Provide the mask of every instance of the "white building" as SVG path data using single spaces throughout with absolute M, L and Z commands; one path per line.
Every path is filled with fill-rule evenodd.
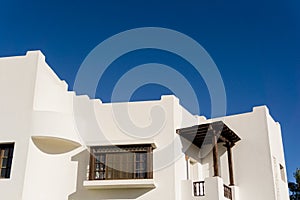
M 281 134 L 280 125 L 272 119 L 266 106 L 254 107 L 252 112 L 208 120 L 203 117 L 192 115 L 181 106 L 178 99 L 173 96 L 162 96 L 162 100 L 124 103 L 102 103 L 98 100 L 91 100 L 86 96 L 78 96 L 67 90 L 67 84 L 59 79 L 46 63 L 45 58 L 39 51 L 32 51 L 23 56 L 0 58 L 0 117 L 1 121 L 0 132 L 0 199 L 11 200 L 95 200 L 103 199 L 176 200 L 285 200 L 289 199 L 286 176 L 286 171 Z M 157 108 L 158 114 L 152 119 L 150 112 Z M 136 124 L 128 123 L 128 119 Z M 128 115 L 124 115 L 124 108 Z

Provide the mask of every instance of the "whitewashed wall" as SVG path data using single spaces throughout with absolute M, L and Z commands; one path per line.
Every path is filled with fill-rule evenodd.
M 232 150 L 234 163 L 235 182 L 238 188 L 240 200 L 288 199 L 287 184 L 282 180 L 279 165 L 280 164 L 286 169 L 283 151 L 280 127 L 271 117 L 267 108 L 263 106 L 254 108 L 253 112 L 210 120 L 197 116 L 192 115 L 180 105 L 179 100 L 173 96 L 162 96 L 162 100 L 113 104 L 103 103 L 99 100 L 91 100 L 86 96 L 76 96 L 74 92 L 67 91 L 67 84 L 59 79 L 46 63 L 45 58 L 40 52 L 28 52 L 25 56 L 5 58 L 0 58 L 0 89 L 2 93 L 0 100 L 0 142 L 15 142 L 15 148 L 10 179 L 0 179 L 1 196 L 10 200 L 64 200 L 71 199 L 75 200 L 110 199 L 134 199 L 147 200 L 158 199 L 181 200 L 189 189 L 187 184 L 192 181 L 181 182 L 187 179 L 186 161 L 184 157 L 186 149 L 190 144 L 180 138 L 176 133 L 176 129 L 219 120 L 223 120 L 241 139 Z M 151 189 L 139 189 L 89 190 L 82 185 L 86 178 L 89 161 L 88 145 L 99 145 L 136 144 L 139 143 L 154 143 L 157 147 L 154 151 L 154 181 L 157 188 Z M 190 165 L 190 179 L 207 180 L 213 175 L 211 152 L 204 158 L 200 158 L 199 149 L 192 145 L 187 153 L 199 164 Z M 229 184 L 227 156 L 225 148 L 219 145 L 221 179 L 219 183 Z M 136 132 L 131 129 L 124 113 L 129 113 L 130 120 L 138 127 Z M 209 184 L 209 191 L 213 190 Z
M 0 185 L 2 197 L 0 198 L 7 199 L 18 200 L 22 198 L 22 193 L 24 185 L 24 180 L 28 154 L 28 147 L 30 136 L 31 122 L 31 118 L 33 103 L 35 80 L 35 75 L 37 63 L 37 55 L 28 55 L 25 57 L 18 57 L 0 58 L 0 89 L 1 93 L 0 104 L 0 117 L 1 121 L 0 132 L 0 143 L 11 142 L 15 142 L 14 157 L 12 164 L 11 177 L 10 179 L 0 179 Z

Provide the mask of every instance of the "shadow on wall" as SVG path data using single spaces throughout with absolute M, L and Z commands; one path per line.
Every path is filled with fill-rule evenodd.
M 76 188 L 76 192 L 72 193 L 68 198 L 70 200 L 89 200 L 110 199 L 136 199 L 141 196 L 150 191 L 152 189 L 97 189 L 87 189 L 83 186 L 83 182 L 86 180 L 87 170 L 87 166 L 89 162 L 90 155 L 88 151 L 86 150 L 85 150 L 72 157 L 72 161 L 77 161 L 78 163 L 77 180 Z
M 213 145 L 211 144 L 202 145 L 201 148 L 200 148 L 193 144 L 189 141 L 182 137 L 180 137 L 181 142 L 182 146 L 182 150 L 188 157 L 192 158 L 203 166 L 203 170 L 208 177 L 212 177 L 214 176 L 213 167 L 213 157 L 212 153 Z M 218 155 L 220 156 L 224 154 L 226 153 L 226 148 L 220 143 L 218 143 Z M 218 159 L 219 169 L 221 169 L 221 164 L 220 157 Z

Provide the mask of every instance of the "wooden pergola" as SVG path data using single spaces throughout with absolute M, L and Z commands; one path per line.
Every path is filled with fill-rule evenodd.
M 238 135 L 233 132 L 223 121 L 211 122 L 213 123 L 202 124 L 176 130 L 177 133 L 182 137 L 191 142 L 195 145 L 201 149 L 202 145 L 206 145 L 213 144 L 213 156 L 214 176 L 219 176 L 218 157 L 218 148 L 217 143 L 223 143 L 227 150 L 230 185 L 234 185 L 233 165 L 232 158 L 232 152 L 231 148 L 235 145 L 235 143 L 241 140 Z

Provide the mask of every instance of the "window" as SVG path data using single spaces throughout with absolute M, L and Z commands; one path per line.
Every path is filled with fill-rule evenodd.
M 152 179 L 152 152 L 153 148 L 154 148 L 152 144 L 144 144 L 142 145 L 129 145 L 107 146 L 101 146 L 91 147 L 90 165 L 89 178 L 91 180 L 107 180 L 130 179 Z
M 0 144 L 0 178 L 10 178 L 11 167 L 13 155 L 14 145 L 14 143 L 11 143 L 7 144 Z
M 281 177 L 282 181 L 286 182 L 285 174 L 284 167 L 280 164 L 279 163 Z

